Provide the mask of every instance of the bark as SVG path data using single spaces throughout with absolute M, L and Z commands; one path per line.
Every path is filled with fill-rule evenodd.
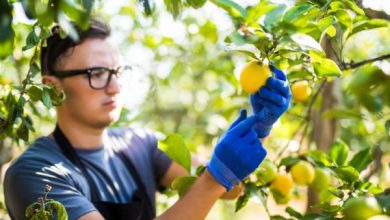
M 356 0 L 356 4 L 361 8 L 362 8 L 365 13 L 367 17 L 371 18 L 375 18 L 389 20 L 390 22 L 390 15 L 386 13 L 383 11 L 377 11 L 370 8 L 367 8 L 363 7 L 363 0 Z M 386 2 L 387 1 L 383 1 L 383 3 L 383 4 L 388 4 L 384 2 Z
M 316 145 L 318 149 L 323 151 L 328 152 L 331 145 L 334 141 L 337 135 L 337 119 L 324 119 L 320 116 L 328 110 L 335 108 L 340 104 L 341 98 L 341 80 L 338 78 L 334 78 L 332 82 L 326 83 L 323 89 L 321 94 L 322 96 L 320 108 L 314 108 L 311 116 L 312 130 L 310 138 Z M 310 207 L 319 203 L 319 198 L 317 193 L 309 187 L 308 196 L 308 212 L 315 212 L 320 210 L 318 210 Z M 328 58 L 337 61 L 336 54 L 335 56 L 334 51 L 331 47 L 330 41 L 328 39 L 324 39 L 322 47 L 326 53 Z

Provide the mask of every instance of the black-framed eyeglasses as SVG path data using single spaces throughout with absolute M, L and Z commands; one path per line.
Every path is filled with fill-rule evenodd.
M 118 78 L 119 78 L 128 73 L 132 70 L 132 66 L 124 65 L 126 66 L 121 66 L 115 69 L 100 66 L 83 69 L 72 70 L 56 71 L 52 71 L 53 75 L 59 78 L 64 78 L 79 75 L 85 74 L 88 75 L 89 84 L 91 88 L 96 89 L 102 89 L 106 88 L 109 84 L 113 75 L 114 75 Z

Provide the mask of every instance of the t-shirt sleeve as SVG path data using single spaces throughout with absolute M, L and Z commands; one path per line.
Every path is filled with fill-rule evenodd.
M 63 204 L 66 208 L 68 219 L 76 219 L 96 209 L 92 203 L 77 189 L 72 184 L 66 176 L 66 169 L 60 165 L 45 166 L 45 165 L 38 162 L 29 162 L 18 161 L 18 163 L 11 167 L 6 173 L 4 183 L 4 192 L 7 208 L 11 218 L 17 220 L 26 219 L 25 215 L 25 211 L 28 205 L 34 202 L 36 202 L 39 197 L 43 196 L 46 184 L 49 184 L 52 188 L 47 197 L 49 199 L 53 199 Z

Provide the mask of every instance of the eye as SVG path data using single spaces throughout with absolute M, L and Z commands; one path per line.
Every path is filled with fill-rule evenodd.
M 104 79 L 108 77 L 109 73 L 109 71 L 104 69 L 95 69 L 91 71 L 91 78 L 96 79 Z

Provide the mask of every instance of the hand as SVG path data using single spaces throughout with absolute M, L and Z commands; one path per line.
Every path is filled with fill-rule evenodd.
M 247 114 L 246 110 L 241 110 L 240 115 L 227 131 L 221 138 L 214 151 L 210 161 L 207 165 L 208 170 L 215 179 L 229 191 L 232 187 L 244 179 L 257 168 L 260 163 L 262 162 L 266 155 L 266 151 L 263 147 L 261 141 L 258 139 L 253 127 L 256 123 L 257 117 L 253 116 L 247 118 Z
M 283 72 L 272 66 L 270 66 L 271 70 L 274 72 L 276 77 L 271 77 L 267 79 L 266 85 L 262 87 L 255 93 L 250 96 L 250 102 L 254 113 L 257 117 L 257 122 L 254 128 L 257 134 L 257 138 L 263 138 L 269 135 L 271 129 L 273 125 L 286 110 L 288 109 L 291 98 L 291 92 L 285 75 Z

